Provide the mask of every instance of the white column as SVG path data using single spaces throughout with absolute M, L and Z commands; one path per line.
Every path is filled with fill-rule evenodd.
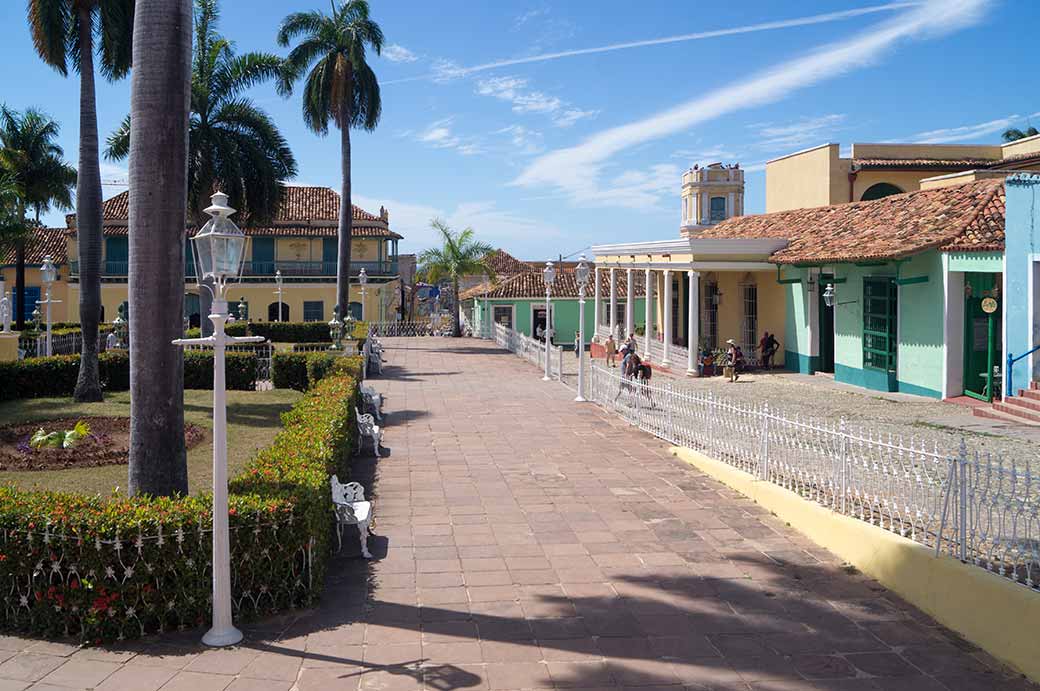
M 653 274 L 651 268 L 645 269 L 645 281 L 646 285 L 645 298 L 645 339 L 644 356 L 648 357 L 651 351 L 651 345 L 653 318 L 653 285 L 652 280 Z
M 688 335 L 688 353 L 687 376 L 698 376 L 697 361 L 699 346 L 699 303 L 700 297 L 698 272 L 692 270 L 688 272 L 688 284 L 689 302 L 687 319 Z
M 727 218 L 739 215 L 736 210 L 735 197 L 735 192 L 730 192 L 728 196 L 727 212 L 726 217 Z
M 598 335 L 599 331 L 601 315 L 601 293 L 600 274 L 598 265 L 593 267 L 594 292 L 594 327 L 592 337 L 594 338 Z
M 670 269 L 665 269 L 663 273 L 664 288 L 663 293 L 663 352 L 662 365 L 668 365 L 671 345 L 673 339 L 672 318 L 672 282 Z
M 632 268 L 628 268 L 626 276 L 627 283 L 626 287 L 627 291 L 626 303 L 625 326 L 625 332 L 624 337 L 627 338 L 629 334 L 634 333 L 634 316 L 635 294 L 634 272 Z
M 610 287 L 610 299 L 609 303 L 610 309 L 609 319 L 608 321 L 611 335 L 617 337 L 617 269 L 611 266 L 609 275 Z
M 710 220 L 710 201 L 708 192 L 702 192 L 701 217 L 701 223 L 707 225 Z

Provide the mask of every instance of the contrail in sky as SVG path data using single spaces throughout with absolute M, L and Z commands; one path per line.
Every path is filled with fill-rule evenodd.
M 613 44 L 602 46 L 548 53 L 520 58 L 495 61 L 467 67 L 450 68 L 417 76 L 385 81 L 381 84 L 394 84 L 448 77 L 458 77 L 503 67 L 541 62 L 576 56 L 595 54 L 635 48 L 706 39 L 834 22 L 876 13 L 894 11 L 917 6 L 921 2 L 893 2 L 885 4 L 790 19 L 765 22 L 748 25 L 659 38 Z

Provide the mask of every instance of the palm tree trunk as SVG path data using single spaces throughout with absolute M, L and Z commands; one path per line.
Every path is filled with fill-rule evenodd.
M 131 428 L 128 487 L 131 494 L 169 495 L 188 492 L 183 409 L 183 363 L 181 351 L 170 342 L 181 335 L 184 285 L 184 238 L 186 221 L 188 129 L 191 46 L 191 0 L 137 0 L 133 40 L 133 71 L 131 85 L 131 116 L 133 124 L 129 159 L 130 203 L 129 279 L 131 366 Z
M 102 198 L 99 164 L 99 150 L 93 58 L 92 9 L 88 3 L 80 3 L 78 23 L 80 58 L 80 124 L 76 211 L 79 255 L 79 310 L 82 338 L 80 366 L 73 399 L 80 402 L 102 401 L 98 365 L 98 327 L 101 309 L 100 286 L 100 272 L 102 237 Z
M 25 322 L 24 318 L 25 310 L 25 240 L 22 239 L 17 242 L 16 247 L 15 292 L 14 298 L 15 322 L 15 330 L 21 332 L 25 327 Z
M 459 291 L 459 286 L 457 277 L 453 279 L 453 300 L 454 304 L 453 315 L 453 337 L 457 338 L 461 336 L 461 303 L 458 299 Z
M 352 223 L 351 173 L 350 111 L 352 100 L 352 76 L 348 71 L 346 94 L 340 103 L 341 159 L 342 179 L 338 234 L 338 252 L 336 297 L 341 316 L 346 315 L 349 309 L 349 294 Z

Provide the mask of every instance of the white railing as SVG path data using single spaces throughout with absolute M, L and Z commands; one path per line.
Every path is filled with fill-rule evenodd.
M 373 335 L 385 337 L 409 337 L 428 336 L 433 335 L 433 329 L 430 322 L 426 321 L 396 321 L 392 322 L 373 322 L 369 323 L 369 330 Z
M 82 349 L 82 337 L 80 332 L 52 335 L 52 355 L 62 355 L 79 354 Z M 41 357 L 46 355 L 46 333 L 33 337 L 19 337 L 19 348 L 24 358 Z M 98 352 L 104 352 L 106 348 L 107 333 L 98 333 Z
M 493 327 L 493 338 L 497 344 L 540 368 L 544 373 L 545 367 L 546 348 L 544 342 L 535 339 L 496 323 Z M 552 378 L 561 380 L 563 371 L 563 347 L 551 345 L 549 351 L 549 371 Z
M 231 344 L 225 345 L 226 352 L 232 353 L 236 352 L 253 354 L 257 356 L 256 374 L 257 390 L 265 390 L 270 388 L 273 354 L 275 349 L 273 344 L 269 342 L 252 344 Z M 205 351 L 213 351 L 213 346 L 204 344 L 187 344 L 182 347 L 186 350 Z
M 699 451 L 848 516 L 852 516 L 991 571 L 1032 588 L 1040 588 L 1040 478 L 1027 463 L 1014 464 L 962 447 L 953 453 L 941 452 L 936 445 L 850 428 L 845 421 L 830 423 L 783 415 L 766 404 L 749 406 L 714 397 L 712 393 L 623 379 L 617 371 L 592 366 L 585 396 L 644 430 L 674 444 Z

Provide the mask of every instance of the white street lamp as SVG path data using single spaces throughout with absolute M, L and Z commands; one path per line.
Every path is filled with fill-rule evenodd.
M 283 307 L 283 297 L 282 293 L 283 289 L 283 278 L 280 269 L 277 269 L 275 275 L 275 280 L 277 287 L 275 292 L 278 297 L 278 309 L 276 321 L 281 322 Z
M 584 391 L 584 376 L 585 364 L 584 352 L 585 344 L 584 317 L 586 289 L 590 276 L 590 270 L 583 253 L 575 270 L 579 300 L 579 327 L 578 354 L 578 380 L 576 402 L 585 402 Z
M 50 357 L 53 353 L 52 346 L 52 315 L 51 304 L 59 304 L 63 301 L 52 299 L 52 285 L 57 279 L 58 272 L 50 255 L 45 255 L 41 268 L 41 279 L 45 287 L 45 300 L 37 300 L 37 305 L 46 305 L 46 355 Z
M 230 567 L 225 370 L 225 346 L 229 343 L 253 343 L 265 341 L 264 337 L 228 337 L 224 331 L 228 316 L 226 296 L 229 281 L 237 279 L 241 273 L 245 252 L 246 237 L 230 219 L 236 210 L 227 206 L 228 195 L 218 192 L 212 196 L 212 205 L 204 211 L 212 217 L 192 239 L 199 288 L 209 290 L 213 293 L 212 313 L 208 316 L 214 326 L 213 335 L 205 338 L 173 340 L 176 345 L 211 345 L 214 352 L 213 385 L 213 492 L 212 577 L 213 603 L 212 626 L 202 639 L 204 644 L 212 646 L 230 646 L 242 641 L 243 635 L 233 624 L 232 613 Z
M 546 289 L 546 325 L 544 333 L 545 341 L 545 364 L 543 380 L 547 381 L 551 380 L 550 372 L 551 354 L 550 356 L 552 327 L 551 308 L 551 291 L 556 275 L 555 269 L 551 261 L 547 261 L 542 273 Z
M 826 288 L 822 296 L 825 304 L 828 307 L 833 307 L 835 303 L 835 288 L 833 283 L 829 283 Z
M 368 276 L 365 268 L 363 266 L 360 270 L 358 279 L 361 287 L 361 321 L 366 321 L 366 288 L 368 281 Z

